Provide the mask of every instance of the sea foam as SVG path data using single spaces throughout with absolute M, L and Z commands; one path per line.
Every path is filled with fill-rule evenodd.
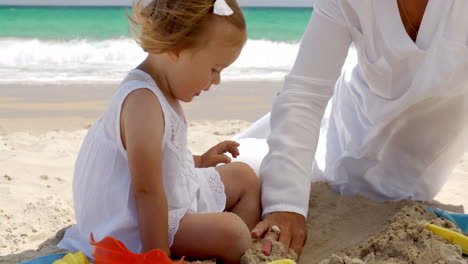
M 29 39 L 1 38 L 0 43 L 0 83 L 11 82 L 98 82 L 107 82 L 120 81 L 130 69 L 134 68 L 147 56 L 138 45 L 130 38 L 99 40 L 92 40 L 82 39 L 65 41 Z M 288 73 L 293 64 L 299 48 L 299 43 L 274 42 L 269 40 L 248 40 L 238 60 L 230 67 L 223 71 L 222 76 L 223 80 L 281 79 Z

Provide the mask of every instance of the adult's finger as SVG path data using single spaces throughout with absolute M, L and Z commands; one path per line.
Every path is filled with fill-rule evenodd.
M 265 255 L 269 256 L 271 253 L 272 248 L 271 241 L 277 241 L 279 237 L 277 233 L 270 231 L 270 227 L 265 236 L 262 245 L 262 251 Z
M 298 257 L 299 258 L 302 252 L 303 247 L 307 238 L 307 233 L 303 232 L 298 232 L 293 238 L 291 241 L 291 243 L 290 247 L 294 250 Z
M 262 244 L 262 248 L 261 250 L 264 255 L 268 256 L 270 255 L 272 250 L 272 246 L 271 242 L 272 241 L 264 240 Z
M 291 233 L 289 229 L 284 229 L 286 230 L 281 230 L 281 232 L 278 240 L 283 246 L 285 250 L 285 252 L 284 256 L 287 256 L 291 243 L 292 238 Z
M 280 241 L 288 252 L 290 246 L 296 253 L 301 251 L 306 238 L 306 231 L 305 220 L 304 216 L 296 213 L 288 212 L 274 212 L 268 216 L 264 221 L 268 221 L 269 225 L 276 225 L 281 229 L 280 236 Z M 264 245 L 265 249 L 268 245 Z
M 265 220 L 259 222 L 254 228 L 251 232 L 251 236 L 254 238 L 259 238 L 261 237 L 269 230 L 270 226 L 269 222 Z

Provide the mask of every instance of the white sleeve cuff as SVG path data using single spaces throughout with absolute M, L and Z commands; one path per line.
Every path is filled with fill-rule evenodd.
M 266 218 L 268 215 L 274 212 L 290 212 L 299 214 L 305 217 L 306 218 L 307 217 L 308 209 L 309 208 L 303 208 L 286 204 L 279 204 L 271 206 L 264 208 L 262 215 L 262 219 Z

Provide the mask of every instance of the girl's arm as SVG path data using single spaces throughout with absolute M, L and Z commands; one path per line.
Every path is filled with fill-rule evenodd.
M 125 100 L 122 107 L 121 122 L 121 129 L 122 141 L 127 151 L 129 166 L 132 178 L 132 186 L 135 199 L 139 222 L 139 228 L 144 252 L 154 249 L 160 249 L 170 255 L 168 235 L 168 207 L 163 184 L 162 171 L 162 142 L 164 131 L 164 119 L 162 109 L 156 96 L 148 89 L 139 89 L 129 94 Z
M 196 168 L 200 168 L 201 167 L 201 163 L 202 157 L 199 155 L 193 155 L 194 163 Z

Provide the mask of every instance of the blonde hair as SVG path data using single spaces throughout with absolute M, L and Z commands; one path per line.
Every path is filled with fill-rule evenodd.
M 226 0 L 226 2 L 234 12 L 231 16 L 218 16 L 213 13 L 214 5 L 215 0 L 152 0 L 149 5 L 145 4 L 145 0 L 134 0 L 133 7 L 133 16 L 127 15 L 130 22 L 130 29 L 138 44 L 147 52 L 155 54 L 159 54 L 176 49 L 180 49 L 191 48 L 197 45 L 200 40 L 200 36 L 206 29 L 209 21 L 215 16 L 225 19 L 241 31 L 246 31 L 246 23 L 242 11 L 235 0 Z

